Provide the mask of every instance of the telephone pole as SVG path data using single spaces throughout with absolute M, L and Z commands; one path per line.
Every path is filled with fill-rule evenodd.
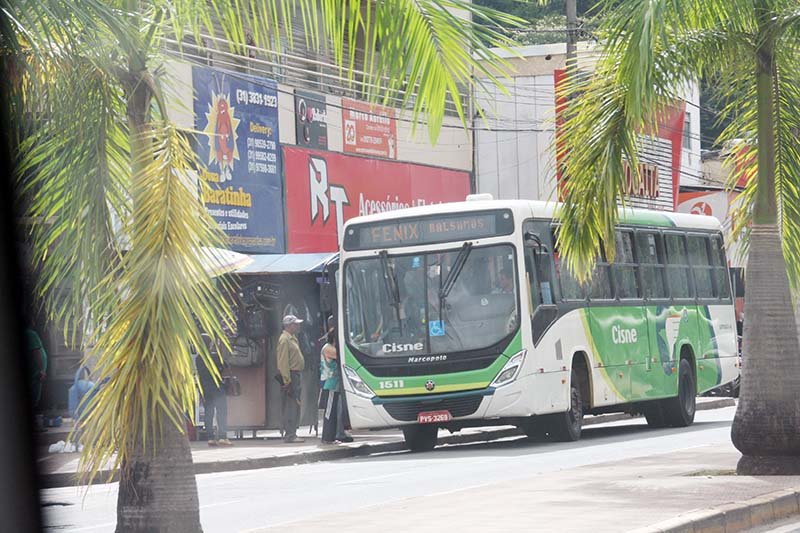
M 565 0 L 566 10 L 567 38 L 567 54 L 566 63 L 568 78 L 577 67 L 577 55 L 578 25 L 576 0 Z

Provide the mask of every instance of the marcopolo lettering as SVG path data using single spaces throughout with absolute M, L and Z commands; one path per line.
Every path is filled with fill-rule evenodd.
M 386 353 L 400 353 L 412 351 L 420 351 L 424 349 L 424 345 L 421 341 L 416 343 L 387 343 L 382 346 L 383 351 Z
M 637 342 L 638 335 L 636 329 L 627 329 L 617 325 L 612 326 L 612 340 L 614 344 L 633 344 Z
M 422 363 L 441 362 L 447 360 L 447 355 L 440 355 L 418 356 L 412 356 L 408 358 L 408 363 Z

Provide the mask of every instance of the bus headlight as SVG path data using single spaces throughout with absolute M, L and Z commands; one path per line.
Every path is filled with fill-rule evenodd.
M 503 368 L 499 373 L 492 383 L 492 387 L 500 387 L 508 384 L 512 382 L 517 378 L 525 358 L 526 350 L 522 350 L 510 358 Z
M 369 399 L 375 396 L 374 392 L 369 387 L 358 375 L 354 370 L 346 366 L 344 368 L 344 373 L 354 393 L 362 397 Z

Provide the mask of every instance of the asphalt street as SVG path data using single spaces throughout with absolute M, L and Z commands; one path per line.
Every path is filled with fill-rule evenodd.
M 301 525 L 334 514 L 345 515 L 357 522 L 360 512 L 414 498 L 435 497 L 500 483 L 507 483 L 541 474 L 555 474 L 590 465 L 657 456 L 672 457 L 677 451 L 712 446 L 730 447 L 730 426 L 735 407 L 698 412 L 695 425 L 682 429 L 650 429 L 639 419 L 585 428 L 583 438 L 577 443 L 531 443 L 519 438 L 476 444 L 440 447 L 431 452 L 420 454 L 404 452 L 328 462 L 259 470 L 200 475 L 198 479 L 202 523 L 206 533 L 258 530 L 267 527 Z M 47 531 L 102 532 L 114 530 L 117 486 L 113 484 L 93 487 L 85 494 L 77 488 L 50 489 L 42 492 Z

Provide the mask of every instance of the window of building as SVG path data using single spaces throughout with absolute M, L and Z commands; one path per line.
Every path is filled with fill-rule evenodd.
M 683 144 L 683 150 L 691 150 L 691 140 L 692 136 L 691 127 L 691 113 L 687 111 L 684 113 L 684 117 Z

